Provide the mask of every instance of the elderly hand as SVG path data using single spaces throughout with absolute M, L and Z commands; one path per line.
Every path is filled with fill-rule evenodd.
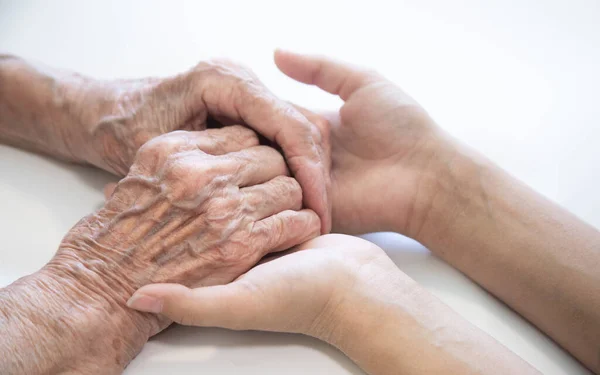
M 206 286 L 230 282 L 255 264 L 267 253 L 286 249 L 318 235 L 320 227 L 319 217 L 311 210 L 302 210 L 302 191 L 295 179 L 286 176 L 287 170 L 282 156 L 272 148 L 258 145 L 258 138 L 252 131 L 240 125 L 197 132 L 177 131 L 153 139 L 141 148 L 129 173 L 117 186 L 104 208 L 82 220 L 66 236 L 54 258 L 44 269 L 65 285 L 74 284 L 74 289 L 82 290 L 96 302 L 86 302 L 88 310 L 97 304 L 110 306 L 111 316 L 120 319 L 125 315 L 137 329 L 136 338 L 122 337 L 131 351 L 119 360 L 126 364 L 150 335 L 154 334 L 167 324 L 147 315 L 138 314 L 125 307 L 125 302 L 137 288 L 149 283 L 177 282 L 189 286 Z
M 345 101 L 339 112 L 324 115 L 331 125 L 331 138 L 332 176 L 333 230 L 345 233 L 362 233 L 376 231 L 395 230 L 404 234 L 413 235 L 418 232 L 438 187 L 434 177 L 452 162 L 456 150 L 453 145 L 420 105 L 394 84 L 376 73 L 322 57 L 314 57 L 279 51 L 275 55 L 276 64 L 287 76 L 304 83 L 313 84 L 328 92 L 338 95 Z M 300 108 L 313 123 L 325 123 L 324 119 Z
M 298 111 L 272 94 L 250 70 L 223 60 L 216 60 L 201 63 L 189 71 L 171 78 L 109 83 L 109 87 L 100 89 L 110 93 L 109 109 L 96 119 L 90 133 L 95 154 L 88 157 L 91 163 L 118 174 L 126 174 L 138 148 L 151 138 L 177 129 L 192 130 L 203 130 L 206 126 L 207 117 L 211 116 L 227 123 L 231 122 L 244 123 L 281 146 L 291 171 L 303 188 L 306 206 L 315 210 L 323 221 L 323 231 L 329 231 L 329 210 L 327 193 L 329 184 L 329 162 L 322 144 L 320 131 Z
M 204 130 L 209 117 L 225 124 L 243 124 L 253 129 L 281 147 L 291 172 L 303 188 L 306 207 L 313 209 L 322 218 L 323 231 L 330 230 L 330 209 L 328 197 L 329 181 L 329 161 L 319 129 L 292 106 L 276 97 L 247 69 L 223 60 L 203 62 L 186 72 L 169 78 L 154 78 L 134 80 L 100 81 L 70 73 L 30 64 L 18 58 L 0 55 L 0 142 L 31 149 L 72 161 L 89 163 L 122 176 L 127 173 L 139 148 L 150 139 L 175 130 Z

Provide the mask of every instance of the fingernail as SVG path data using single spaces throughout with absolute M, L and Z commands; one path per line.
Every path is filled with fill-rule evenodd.
M 160 313 L 162 310 L 162 301 L 156 298 L 152 297 L 142 294 L 134 294 L 127 302 L 127 306 L 134 309 L 141 311 L 153 313 Z

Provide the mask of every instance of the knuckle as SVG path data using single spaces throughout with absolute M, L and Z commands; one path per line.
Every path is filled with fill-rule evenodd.
M 252 241 L 252 246 L 255 248 L 260 248 L 265 247 L 265 244 L 268 243 L 271 235 L 271 225 L 269 220 L 258 221 L 250 224 L 250 230 L 249 230 Z
M 195 71 L 202 72 L 217 76 L 224 76 L 237 77 L 241 79 L 249 79 L 254 80 L 255 78 L 251 70 L 242 64 L 227 58 L 220 57 L 218 58 L 214 58 L 198 63 L 194 69 Z
M 237 67 L 238 64 L 231 59 L 226 57 L 219 57 L 211 58 L 205 62 L 213 67 Z
M 163 170 L 164 176 L 167 181 L 179 181 L 188 177 L 191 168 L 190 164 L 186 155 L 178 154 L 170 154 L 166 159 Z
M 265 186 L 256 186 L 252 188 L 255 193 L 253 194 L 245 194 L 244 199 L 245 205 L 252 209 L 259 207 L 264 203 L 265 197 L 271 197 L 276 195 L 269 191 L 265 191 Z
M 279 215 L 273 217 L 272 227 L 271 228 L 273 234 L 274 240 L 275 238 L 277 243 L 279 240 L 283 235 L 285 233 L 286 225 L 284 218 L 284 217 L 288 215 Z
M 212 198 L 209 203 L 207 203 L 206 211 L 205 215 L 214 230 L 219 233 L 227 227 L 232 221 L 236 220 L 239 215 L 238 211 L 240 206 L 240 199 L 239 194 L 230 194 L 227 196 Z M 230 186 L 234 189 L 238 188 L 235 186 Z
M 167 196 L 173 201 L 184 201 L 195 202 L 197 197 L 202 195 L 211 182 L 216 176 L 216 171 L 212 164 L 206 158 L 198 156 L 194 151 L 169 155 L 161 173 L 163 183 L 167 191 Z
M 150 156 L 162 155 L 170 153 L 184 145 L 186 142 L 186 138 L 187 132 L 183 131 L 174 131 L 176 132 L 167 133 L 154 138 L 150 140 L 143 145 L 140 150 L 140 154 Z
M 295 201 L 302 197 L 302 193 L 301 186 L 295 178 L 286 176 L 276 176 L 273 181 L 274 196 L 280 197 L 285 196 L 291 196 Z
M 259 139 L 257 134 L 251 129 L 242 125 L 235 125 L 230 127 L 229 133 L 230 132 L 231 141 L 241 146 L 248 147 L 255 146 L 259 144 Z
M 204 60 L 199 62 L 193 69 L 194 73 L 207 74 L 212 74 L 217 73 L 219 68 L 221 65 L 218 60 L 219 59 L 210 59 L 208 60 Z
M 152 139 L 147 142 L 139 149 L 138 153 L 138 157 L 142 157 L 153 156 L 159 152 L 160 150 L 160 144 L 161 140 L 159 139 L 162 137 L 158 137 Z
M 202 145 L 201 149 L 205 150 L 210 153 L 217 154 L 221 154 L 225 153 L 226 140 L 221 136 L 212 131 L 205 131 L 203 135 L 204 135 L 202 141 Z

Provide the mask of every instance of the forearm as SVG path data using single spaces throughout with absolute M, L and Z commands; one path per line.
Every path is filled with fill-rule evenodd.
M 420 226 L 413 228 L 412 234 L 433 252 L 450 263 L 498 297 L 554 339 L 592 370 L 600 371 L 600 274 L 600 235 L 596 230 L 535 192 L 480 156 L 457 152 L 446 161 L 437 173 L 436 182 L 431 184 L 436 191 L 427 207 L 421 210 Z
M 398 374 L 528 374 L 537 373 L 532 367 L 489 336 L 466 321 L 436 298 L 420 287 L 408 277 L 399 272 L 385 288 L 384 297 L 373 298 L 373 290 L 362 290 L 358 287 L 353 297 L 343 302 L 339 310 L 343 316 L 338 321 L 339 325 L 328 341 L 343 351 L 369 374 L 377 375 Z
M 112 111 L 114 93 L 103 89 L 96 81 L 73 73 L 49 68 L 45 66 L 31 64 L 17 57 L 0 54 L 0 142 L 46 154 L 73 162 L 90 162 L 81 148 L 92 149 L 93 127 L 101 116 Z
M 22 278 L 0 291 L 0 353 L 0 374 L 120 374 L 123 369 L 140 350 L 156 326 L 152 326 L 144 315 L 126 310 L 125 302 L 112 301 L 108 298 L 114 285 L 103 285 L 104 293 L 98 293 L 102 281 L 90 279 L 82 283 L 82 275 L 90 271 L 82 269 L 76 270 L 49 265 L 35 274 Z M 93 291 L 89 283 L 95 283 Z

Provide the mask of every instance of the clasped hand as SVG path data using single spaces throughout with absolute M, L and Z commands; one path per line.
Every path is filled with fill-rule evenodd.
M 312 210 L 302 210 L 302 191 L 295 179 L 287 176 L 288 172 L 282 156 L 272 148 L 258 145 L 258 139 L 254 132 L 240 125 L 197 132 L 177 131 L 153 139 L 141 148 L 128 175 L 120 181 L 111 197 L 100 211 L 83 219 L 64 239 L 53 262 L 59 267 L 69 267 L 71 273 L 86 278 L 80 269 L 95 273 L 121 288 L 102 289 L 98 295 L 109 296 L 122 303 L 135 289 L 152 282 L 175 282 L 190 286 L 210 285 L 227 283 L 246 271 L 267 253 L 287 249 L 319 234 L 320 220 Z

